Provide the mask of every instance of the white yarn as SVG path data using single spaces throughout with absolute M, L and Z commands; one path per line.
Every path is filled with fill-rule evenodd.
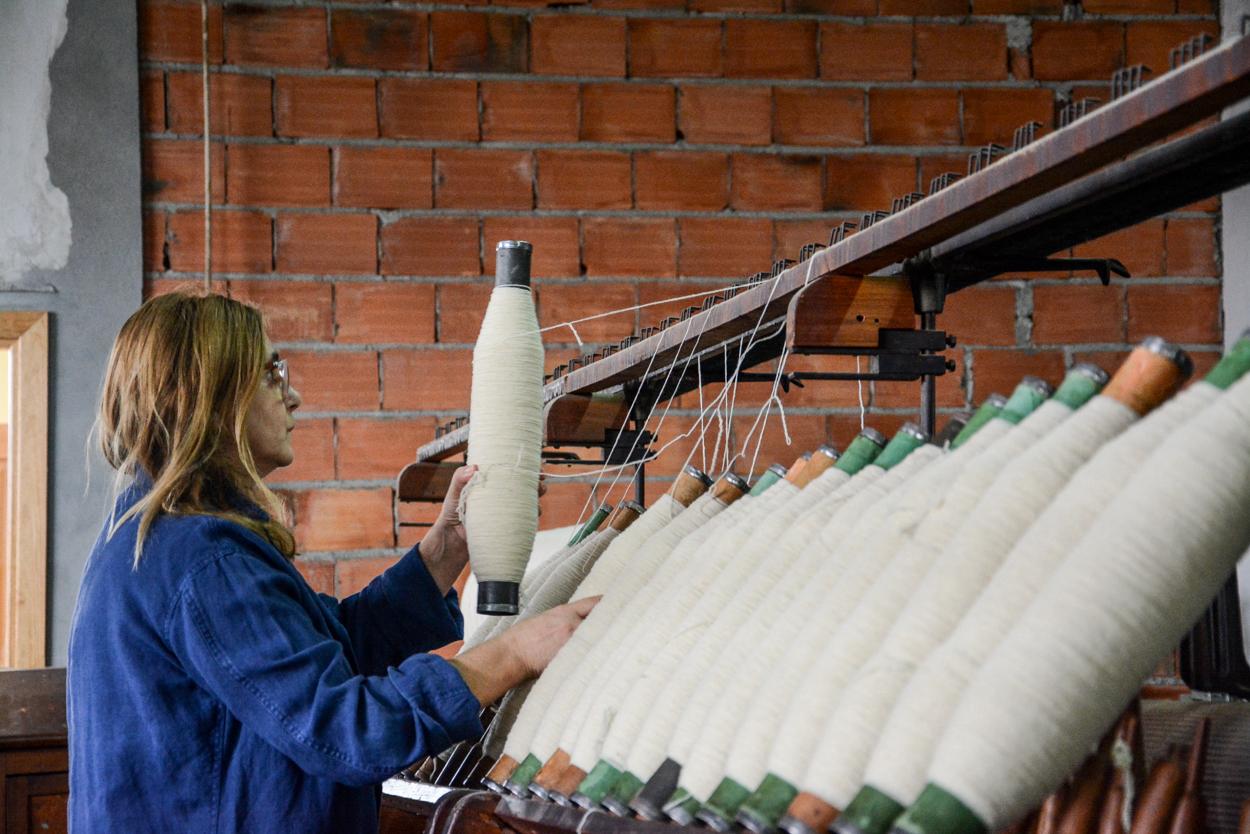
M 1086 435 L 1080 429 L 1086 409 L 1103 410 L 1098 397 L 1072 418 L 1078 427 L 1069 434 L 1069 444 L 1050 444 L 1049 457 L 1057 469 L 1080 467 L 1033 524 L 1025 531 L 945 642 L 924 659 L 898 698 L 866 772 L 865 781 L 906 806 L 915 800 L 923 787 L 926 772 L 939 737 L 972 676 L 1015 622 L 1067 553 L 1071 551 L 1125 483 L 1131 481 L 1144 459 L 1180 425 L 1217 398 L 1219 389 L 1201 380 L 1103 445 L 1097 432 Z
M 1053 575 L 975 677 L 941 739 L 928 778 L 954 795 L 993 829 L 1018 817 L 1061 783 L 1113 721 L 1161 656 L 1171 649 L 1209 603 L 1250 542 L 1250 378 L 1242 378 L 1208 408 L 1179 429 L 1149 457 Z
M 725 506 L 707 491 L 638 547 L 626 570 L 618 572 L 612 587 L 565 644 L 535 685 L 508 738 L 505 751 L 519 762 L 527 752 L 541 753 L 544 761 L 554 750 L 562 720 L 592 672 L 593 647 L 635 593 L 647 582 L 658 567 L 671 552 L 674 545 L 689 532 L 719 513 Z M 582 596 L 584 587 L 594 579 L 594 570 L 576 593 Z
M 685 507 L 674 499 L 670 493 L 664 493 L 615 539 L 598 560 L 571 598 L 579 598 L 604 594 L 613 587 L 616 577 L 629 568 L 632 558 L 640 546 L 675 518 Z
M 798 491 L 790 481 L 780 480 L 762 494 L 738 501 L 718 519 L 686 536 L 646 588 L 639 593 L 613 633 L 604 638 L 604 659 L 566 720 L 559 745 L 571 755 L 572 764 L 589 771 L 596 762 L 607 728 L 633 684 L 647 667 L 651 653 L 670 637 L 681 617 L 722 571 L 732 571 L 737 562 L 735 543 L 744 540 L 754 528 Z
M 926 445 L 916 450 L 838 510 L 808 547 L 824 555 L 825 561 L 820 570 L 806 581 L 793 606 L 769 633 L 767 644 L 774 646 L 775 659 L 766 675 L 740 681 L 751 690 L 748 708 L 743 711 L 739 731 L 725 760 L 725 773 L 747 788 L 754 788 L 765 774 L 765 764 L 776 730 L 790 701 L 803 680 L 814 671 L 809 665 L 818 654 L 823 636 L 832 634 L 853 603 L 887 562 L 890 554 L 879 559 L 863 555 L 882 520 L 913 479 L 950 456 L 934 445 Z M 680 784 L 688 788 L 684 767 Z M 705 801 L 710 792 L 693 795 Z
M 661 728 L 647 724 L 630 748 L 625 769 L 641 777 L 653 772 L 666 756 L 682 761 L 675 753 L 694 743 L 703 721 L 736 679 L 756 657 L 750 636 L 765 633 L 812 575 L 825 563 L 824 554 L 808 547 L 814 534 L 848 501 L 886 472 L 878 466 L 868 465 L 852 478 L 835 478 L 824 486 L 819 478 L 785 508 L 795 518 L 775 541 L 776 561 L 784 574 L 767 589 L 748 589 L 747 594 L 760 590 L 761 599 L 746 609 L 746 599 L 734 598 L 717 613 L 715 627 L 700 637 L 699 645 L 688 655 L 681 673 L 686 694 L 677 699 L 674 691 L 666 688 L 659 703 L 674 703 L 676 707 L 656 705 L 652 715 L 671 709 L 671 724 Z M 794 507 L 817 488 L 824 493 L 811 493 L 810 508 L 805 511 Z M 604 744 L 605 758 L 610 744 Z
M 837 808 L 845 808 L 863 783 L 864 771 L 891 709 L 914 669 L 950 632 L 1014 544 L 1091 452 L 1135 420 L 1134 410 L 1109 398 L 1096 398 L 1004 464 L 973 509 L 964 514 L 962 508 L 951 508 L 964 522 L 935 559 L 878 648 L 851 681 L 832 713 L 816 750 L 837 750 L 837 755 L 814 755 L 799 787 L 817 794 Z M 1038 425 L 1038 419 L 1056 401 L 1049 401 L 968 468 L 962 481 L 1010 448 L 1026 444 L 1025 431 Z M 1075 446 L 1085 454 L 1064 454 Z
M 611 721 L 610 730 L 604 738 L 601 757 L 613 765 L 625 765 L 627 759 L 642 768 L 634 774 L 648 775 L 663 761 L 666 747 L 688 701 L 714 659 L 745 618 L 752 617 L 764 597 L 786 573 L 801 551 L 801 543 L 787 544 L 786 535 L 792 524 L 851 478 L 842 469 L 830 468 L 771 512 L 757 520 L 738 543 L 730 542 L 725 549 L 733 553 L 728 569 L 718 572 L 703 592 L 675 610 L 678 626 L 653 636 L 649 651 L 652 655 L 644 673 L 633 684 Z
M 474 351 L 467 463 L 478 468 L 462 494 L 463 514 L 473 572 L 479 581 L 520 582 L 533 545 L 538 515 L 538 485 L 543 428 L 542 413 L 543 350 L 537 327 L 532 295 L 527 287 L 497 286 L 492 292 Z
M 846 504 L 885 474 L 884 469 L 870 464 L 822 499 L 813 508 L 795 520 L 778 544 L 778 549 L 794 555 L 783 577 L 772 586 L 751 615 L 741 618 L 735 632 L 718 647 L 716 655 L 683 708 L 664 751 L 667 757 L 682 763 L 682 779 L 697 782 L 696 774 L 700 769 L 716 771 L 712 778 L 719 779 L 724 758 L 735 736 L 749 693 L 746 687 L 737 685 L 747 678 L 755 679 L 767 673 L 774 653 L 785 648 L 770 642 L 768 637 L 802 589 L 819 575 L 822 567 L 832 564 L 822 549 L 810 546 L 818 531 Z M 646 767 L 651 761 L 641 761 L 641 745 L 635 745 L 626 761 L 630 772 L 641 775 L 653 772 Z

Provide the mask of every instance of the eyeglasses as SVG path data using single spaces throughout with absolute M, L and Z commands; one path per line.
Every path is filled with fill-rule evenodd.
M 288 361 L 284 357 L 272 360 L 265 366 L 267 384 L 278 388 L 285 400 L 290 394 L 290 379 Z

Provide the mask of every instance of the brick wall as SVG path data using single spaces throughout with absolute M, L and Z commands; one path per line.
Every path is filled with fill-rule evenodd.
M 714 288 L 828 237 L 830 227 L 923 186 L 941 170 L 962 171 L 971 146 L 1006 139 L 1025 120 L 1050 124 L 1058 102 L 1086 95 L 1106 97 L 1106 79 L 1119 65 L 1142 62 L 1162 72 L 1169 47 L 1218 25 L 1210 0 L 1087 0 L 1082 7 L 1049 0 L 623 0 L 424 3 L 309 0 L 220 5 L 211 6 L 214 262 L 218 286 L 267 310 L 272 339 L 288 354 L 304 400 L 295 437 L 299 461 L 274 477 L 291 496 L 305 573 L 319 589 L 349 593 L 391 562 L 417 534 L 392 535 L 392 480 L 436 425 L 468 408 L 470 351 L 489 291 L 495 241 L 520 237 L 534 242 L 537 303 L 542 324 Z M 1058 379 L 1067 364 L 1086 358 L 1112 368 L 1138 338 L 1154 333 L 1184 342 L 1205 369 L 1217 354 L 1222 327 L 1214 200 L 1075 250 L 1124 260 L 1135 276 L 1102 289 L 1094 279 L 1056 274 L 1006 277 L 953 296 L 940 324 L 959 336 L 958 371 L 939 381 L 940 405 L 949 410 L 1009 389 L 1023 373 Z M 146 272 L 150 294 L 196 278 L 203 266 L 199 3 L 176 0 L 141 0 Z M 816 383 L 785 397 L 789 449 L 774 417 L 766 427 L 760 459 L 784 461 L 828 438 L 843 446 L 860 424 L 856 385 Z M 880 384 L 862 389 L 871 424 L 888 431 L 915 414 L 916 385 Z M 586 323 L 578 331 L 585 342 L 614 341 L 686 304 L 682 302 Z M 587 497 L 588 484 L 559 481 L 543 504 L 546 526 L 572 523 Z M 658 431 L 663 442 L 692 427 L 699 400 L 690 394 L 675 404 Z M 734 426 L 741 437 L 767 393 L 762 383 L 741 385 Z M 650 469 L 656 495 L 691 447 L 680 442 Z M 549 332 L 548 368 L 579 352 L 568 329 Z M 408 507 L 405 518 L 429 517 L 429 508 Z

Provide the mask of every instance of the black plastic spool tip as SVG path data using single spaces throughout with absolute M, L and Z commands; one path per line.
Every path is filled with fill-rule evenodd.
M 733 830 L 734 824 L 719 814 L 709 809 L 705 808 L 697 813 L 696 817 L 708 827 L 719 832 L 729 832 Z
M 597 808 L 597 804 L 588 796 L 580 792 L 575 792 L 571 797 L 572 803 L 576 806 L 588 810 L 593 810 Z
M 630 818 L 634 817 L 632 809 L 619 800 L 616 796 L 608 795 L 601 802 L 602 807 L 617 817 Z
M 483 581 L 478 584 L 477 612 L 481 614 L 494 615 L 513 615 L 519 613 L 519 583 L 503 581 Z
M 531 260 L 533 247 L 528 241 L 506 240 L 498 243 L 496 251 L 495 287 L 508 286 L 530 287 Z

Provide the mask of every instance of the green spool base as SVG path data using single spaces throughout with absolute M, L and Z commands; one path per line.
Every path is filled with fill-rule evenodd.
M 957 798 L 940 787 L 930 783 L 922 791 L 917 799 L 894 824 L 892 830 L 896 834 L 988 834 L 988 826 Z
M 893 824 L 906 810 L 904 806 L 888 795 L 869 785 L 865 785 L 830 828 L 837 834 L 888 834 Z
M 519 796 L 524 796 L 528 794 L 528 787 L 544 763 L 531 753 L 526 756 L 507 779 L 504 786 L 511 792 Z
M 665 805 L 663 809 L 666 816 L 681 825 L 689 826 L 696 822 L 698 812 L 702 809 L 701 803 L 683 789 L 679 788 Z
M 751 791 L 729 777 L 724 777 L 707 801 L 704 806 L 714 813 L 727 820 L 735 819 L 739 809 L 751 796 Z
M 768 831 L 774 828 L 798 793 L 797 789 L 787 781 L 769 772 L 756 789 L 741 806 L 737 815 L 738 821 L 753 831 Z
M 599 805 L 622 774 L 620 770 L 603 760 L 599 760 L 579 785 L 573 800 L 580 805 L 579 796 L 592 803 L 583 807 L 592 808 Z

